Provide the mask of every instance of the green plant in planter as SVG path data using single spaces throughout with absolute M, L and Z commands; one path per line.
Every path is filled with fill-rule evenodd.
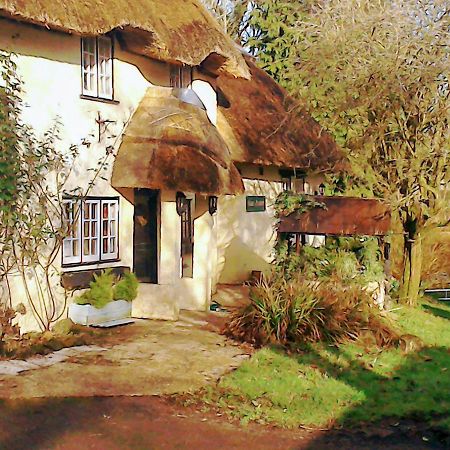
M 94 275 L 94 280 L 90 284 L 90 289 L 84 292 L 80 297 L 76 299 L 76 303 L 82 305 L 89 304 L 97 308 L 102 308 L 114 300 L 114 294 L 113 285 L 115 281 L 115 276 L 112 274 L 110 269 L 103 271 L 100 275 Z
M 126 273 L 117 283 L 114 287 L 114 300 L 125 300 L 129 302 L 133 301 L 137 296 L 137 291 L 139 283 L 135 274 L 131 273 Z

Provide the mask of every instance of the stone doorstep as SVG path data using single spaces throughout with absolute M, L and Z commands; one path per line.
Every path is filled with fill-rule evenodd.
M 84 346 L 65 348 L 47 355 L 38 355 L 31 357 L 26 360 L 11 360 L 0 362 L 0 375 L 10 375 L 15 376 L 23 372 L 27 371 L 51 366 L 64 361 L 70 357 L 81 353 L 106 351 L 107 349 L 94 345 L 90 346 Z

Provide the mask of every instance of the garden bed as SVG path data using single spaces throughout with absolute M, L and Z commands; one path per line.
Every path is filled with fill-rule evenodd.
M 100 332 L 81 325 L 71 324 L 69 329 L 62 333 L 49 331 L 43 332 L 28 333 L 7 341 L 0 356 L 0 360 L 19 359 L 25 359 L 35 355 L 44 355 L 66 348 L 93 344 Z M 66 319 L 64 323 L 69 323 Z

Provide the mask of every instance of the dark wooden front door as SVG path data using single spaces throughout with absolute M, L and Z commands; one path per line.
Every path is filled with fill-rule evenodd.
M 158 265 L 157 267 L 158 255 L 158 214 L 159 192 L 147 189 L 135 189 L 134 216 L 134 271 L 139 281 L 150 283 L 157 283 Z

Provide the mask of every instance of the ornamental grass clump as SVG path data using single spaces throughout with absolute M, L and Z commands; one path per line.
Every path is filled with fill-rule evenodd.
M 114 294 L 113 287 L 115 277 L 110 270 L 107 270 L 98 275 L 94 275 L 94 280 L 90 284 L 90 289 L 84 292 L 81 296 L 77 298 L 76 303 L 82 305 L 88 304 L 100 309 L 104 307 L 114 299 L 113 294 Z
M 370 295 L 362 289 L 359 284 L 350 282 L 345 284 L 335 276 L 326 281 L 317 280 L 313 281 L 302 276 L 287 281 L 275 274 L 257 283 L 251 290 L 249 304 L 234 312 L 224 331 L 230 337 L 259 346 L 268 344 L 297 345 L 312 342 L 323 341 L 335 344 L 350 340 L 356 340 L 369 333 L 374 341 L 381 346 L 391 345 L 398 341 L 399 335 L 375 305 Z
M 114 300 L 124 300 L 130 302 L 137 297 L 137 292 L 139 283 L 135 274 L 131 273 L 126 273 L 117 283 L 114 287 Z
M 90 288 L 84 292 L 81 296 L 76 299 L 76 303 L 82 305 L 89 304 L 99 309 L 104 307 L 109 303 L 116 300 L 124 300 L 130 302 L 136 298 L 139 283 L 136 277 L 133 273 L 126 273 L 119 280 L 109 268 L 98 275 L 94 275 L 94 279 L 90 284 Z

